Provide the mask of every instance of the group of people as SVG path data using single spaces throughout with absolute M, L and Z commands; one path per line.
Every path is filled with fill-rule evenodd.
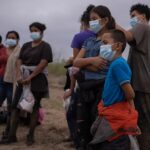
M 150 48 L 150 28 L 149 24 L 150 16 L 150 9 L 147 5 L 138 3 L 132 6 L 130 10 L 130 21 L 131 29 L 127 30 L 117 24 L 109 9 L 105 6 L 101 5 L 97 6 L 89 5 L 82 15 L 80 20 L 81 22 L 80 32 L 75 35 L 72 41 L 71 46 L 73 50 L 73 57 L 71 57 L 65 67 L 67 70 L 67 82 L 65 86 L 64 101 L 70 99 L 69 107 L 66 110 L 66 119 L 70 133 L 70 137 L 74 144 L 77 150 L 129 150 L 131 149 L 150 150 L 150 102 L 149 104 L 150 96 Z M 126 47 L 127 42 L 130 47 L 128 62 L 121 56 Z
M 150 16 L 150 8 L 144 4 L 136 4 L 131 7 L 130 11 L 131 21 L 130 19 L 131 29 L 127 30 L 117 24 L 108 7 L 101 5 L 97 6 L 89 5 L 82 15 L 80 21 L 81 21 L 80 32 L 74 35 L 71 45 L 73 52 L 73 56 L 65 67 L 67 70 L 67 83 L 65 87 L 64 100 L 70 98 L 70 102 L 69 106 L 66 110 L 66 117 L 70 133 L 70 137 L 74 144 L 77 150 L 129 150 L 135 148 L 133 142 L 137 144 L 136 149 L 146 150 L 150 149 L 150 88 L 150 28 L 149 24 Z M 52 51 L 51 47 L 47 42 L 43 41 L 44 32 L 46 27 L 43 23 L 35 22 L 29 26 L 31 41 L 26 43 L 20 48 L 19 43 L 20 37 L 17 31 L 9 31 L 6 35 L 6 48 L 2 43 L 2 38 L 0 35 L 0 107 L 7 98 L 7 109 L 8 111 L 6 127 L 1 136 L 0 144 L 8 144 L 17 142 L 17 137 L 16 135 L 19 121 L 20 101 L 25 88 L 28 85 L 35 99 L 32 111 L 30 115 L 30 128 L 26 140 L 27 145 L 32 145 L 35 141 L 34 135 L 38 117 L 38 111 L 41 105 L 41 99 L 49 95 L 48 89 L 47 70 L 48 63 L 53 61 Z M 121 56 L 125 49 L 127 42 L 130 47 L 128 62 Z M 136 143 L 137 138 L 138 144 Z
M 26 141 L 27 145 L 32 145 L 34 142 L 34 132 L 37 125 L 38 117 L 38 111 L 41 105 L 40 103 L 42 98 L 49 96 L 48 90 L 47 69 L 48 63 L 53 61 L 52 51 L 51 47 L 47 42 L 43 41 L 44 31 L 47 27 L 43 24 L 38 22 L 34 22 L 29 26 L 30 34 L 32 41 L 25 43 L 21 48 L 19 45 L 19 41 L 20 37 L 17 31 L 10 31 L 6 34 L 5 47 L 2 43 L 2 38 L 0 35 L 0 105 L 1 107 L 5 99 L 7 100 L 7 111 L 8 111 L 6 127 L 3 132 L 1 136 L 0 144 L 7 144 L 17 142 L 17 138 L 16 134 L 18 126 L 19 120 L 20 108 L 18 107 L 25 87 L 26 85 L 30 85 L 30 89 L 33 95 L 35 100 L 32 113 L 30 115 L 30 123 L 29 127 L 30 127 L 29 131 L 27 135 L 27 139 Z M 25 74 L 28 70 L 29 74 L 25 76 Z

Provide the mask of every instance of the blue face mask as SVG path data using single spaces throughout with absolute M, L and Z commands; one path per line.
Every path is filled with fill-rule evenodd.
M 133 27 L 140 22 L 137 17 L 134 17 L 130 19 L 130 25 Z
M 16 46 L 17 44 L 17 40 L 13 39 L 6 39 L 6 45 L 12 47 L 12 46 Z
M 33 41 L 39 40 L 41 37 L 41 36 L 40 32 L 31 32 L 30 37 L 31 37 Z
M 96 33 L 97 33 L 104 27 L 100 24 L 99 20 L 95 20 L 93 21 L 89 21 L 89 23 L 91 31 L 92 31 Z
M 105 59 L 109 61 L 112 61 L 116 53 L 117 52 L 112 50 L 112 45 L 108 45 L 110 44 L 106 45 L 101 45 L 100 48 L 100 56 Z

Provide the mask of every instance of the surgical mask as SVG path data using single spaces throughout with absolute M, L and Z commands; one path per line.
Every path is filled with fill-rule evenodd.
M 41 36 L 40 32 L 31 32 L 30 37 L 31 37 L 33 41 L 39 40 L 41 37 Z
M 112 45 L 108 44 L 109 45 L 101 45 L 100 48 L 100 56 L 105 59 L 109 61 L 112 61 L 116 53 L 117 52 L 112 50 Z
M 130 25 L 133 27 L 138 23 L 140 22 L 137 17 L 134 17 L 130 19 Z
M 16 46 L 17 44 L 17 40 L 13 39 L 6 39 L 6 45 L 11 47 L 12 46 Z
M 100 20 L 96 20 L 92 21 L 89 21 L 89 23 L 91 31 L 92 31 L 96 33 L 98 33 L 103 27 L 99 21 Z

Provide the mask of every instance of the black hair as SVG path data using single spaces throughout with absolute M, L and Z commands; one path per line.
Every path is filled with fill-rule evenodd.
M 98 6 L 97 6 L 94 8 L 93 8 L 91 12 L 95 12 L 94 13 L 98 14 L 98 17 L 99 15 L 102 19 L 103 18 L 107 17 L 109 20 L 106 26 L 108 30 L 109 29 L 115 29 L 115 20 L 112 16 L 110 11 L 106 6 L 100 5 Z
M 94 5 L 90 4 L 83 13 L 80 19 L 80 21 L 86 23 L 84 24 L 89 25 L 90 18 L 90 14 L 91 10 L 95 7 Z
M 37 22 L 33 22 L 35 23 L 30 24 L 29 29 L 30 29 L 30 31 L 33 26 L 37 28 L 42 32 L 46 29 L 46 26 L 44 24 Z
M 111 36 L 115 42 L 118 42 L 123 43 L 122 48 L 122 52 L 125 50 L 127 41 L 126 38 L 125 34 L 123 34 L 125 33 L 120 30 L 114 29 L 112 30 L 110 30 L 107 32 L 111 34 Z
M 145 14 L 147 20 L 149 21 L 150 19 L 150 7 L 149 9 L 148 5 L 146 5 L 138 3 L 138 4 L 133 5 L 130 10 L 130 14 L 134 11 L 136 11 L 141 14 Z
M 2 36 L 0 34 L 0 44 L 2 41 Z
M 12 31 L 8 31 L 6 35 L 6 39 L 8 36 L 8 35 L 12 33 L 16 35 L 17 40 L 21 39 L 20 38 L 19 33 L 13 30 Z

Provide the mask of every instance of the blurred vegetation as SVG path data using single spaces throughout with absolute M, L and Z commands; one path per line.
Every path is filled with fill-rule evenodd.
M 65 75 L 66 71 L 65 67 L 64 69 L 65 61 L 60 61 L 62 62 L 57 62 L 51 63 L 48 65 L 49 73 L 50 74 L 57 76 L 61 76 Z

